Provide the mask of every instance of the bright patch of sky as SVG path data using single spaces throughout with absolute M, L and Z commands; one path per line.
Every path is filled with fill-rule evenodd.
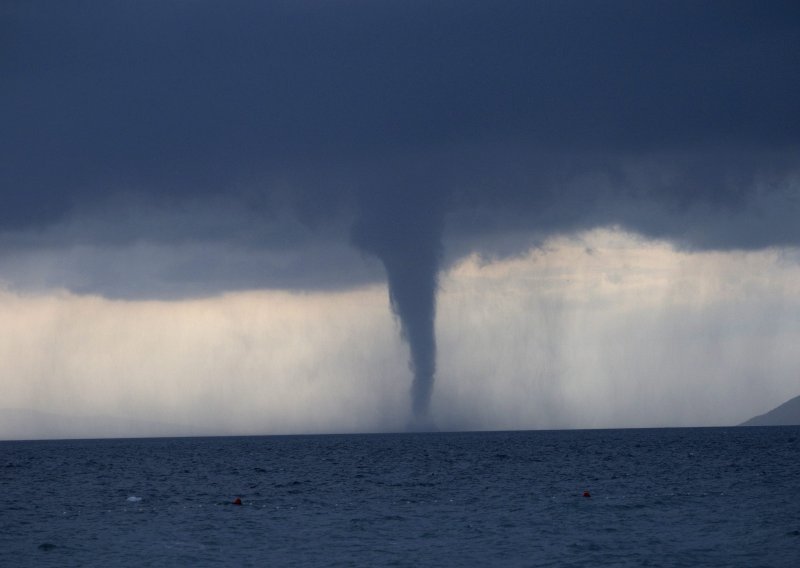
M 490 262 L 473 255 L 454 266 L 441 277 L 437 329 L 440 357 L 431 406 L 432 418 L 440 429 L 501 429 L 733 425 L 797 395 L 800 334 L 800 268 L 792 250 L 771 249 L 755 252 L 681 252 L 666 244 L 615 230 L 598 230 L 567 238 L 555 238 L 521 256 Z M 240 434 L 403 430 L 409 418 L 407 351 L 387 306 L 385 286 L 375 285 L 348 291 L 304 293 L 276 291 L 249 291 L 181 301 L 114 300 L 62 291 L 32 294 L 0 291 L 0 374 L 4 379 L 3 406 L 79 417 L 85 427 L 103 436 L 102 415 L 187 427 L 191 433 Z

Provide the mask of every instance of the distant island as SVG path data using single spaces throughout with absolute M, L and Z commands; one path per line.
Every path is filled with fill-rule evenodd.
M 741 426 L 775 426 L 800 425 L 800 396 L 797 396 L 766 413 L 752 418 L 739 425 Z

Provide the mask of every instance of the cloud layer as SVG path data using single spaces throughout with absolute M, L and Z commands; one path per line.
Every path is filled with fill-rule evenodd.
M 253 270 L 222 265 L 227 278 L 214 279 L 216 259 L 203 269 L 195 265 L 163 272 L 164 285 L 148 285 L 158 273 L 139 279 L 139 293 L 158 297 L 172 281 L 183 280 L 190 295 L 199 279 L 220 291 L 253 286 L 323 288 L 373 281 L 380 273 L 357 267 L 361 259 L 340 250 L 320 261 L 320 243 L 358 243 L 372 251 L 399 226 L 405 235 L 432 211 L 440 210 L 446 253 L 451 262 L 474 250 L 500 254 L 522 251 L 547 235 L 613 224 L 699 248 L 755 248 L 798 243 L 800 116 L 800 14 L 795 3 L 681 2 L 643 6 L 638 3 L 528 2 L 357 2 L 337 4 L 311 2 L 161 3 L 24 3 L 4 3 L 1 110 L 3 120 L 0 231 L 2 257 L 86 245 L 131 252 L 144 241 L 180 256 L 187 241 L 253 253 L 253 265 L 268 251 L 310 254 L 304 270 L 269 263 L 259 279 Z M 97 267 L 82 267 L 83 287 L 112 295 L 131 294 Z M 359 219 L 384 230 L 369 244 L 349 229 Z M 140 266 L 120 261 L 113 269 L 136 281 Z M 63 274 L 63 285 L 73 286 L 74 275 Z

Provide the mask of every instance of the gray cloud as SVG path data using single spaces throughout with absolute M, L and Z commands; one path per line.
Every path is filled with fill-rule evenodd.
M 667 4 L 557 2 L 355 3 L 239 2 L 227 7 L 212 3 L 125 3 L 4 3 L 2 117 L 2 233 L 27 232 L 78 218 L 83 238 L 107 243 L 123 239 L 249 241 L 254 247 L 286 247 L 286 232 L 266 229 L 276 208 L 286 209 L 316 232 L 333 217 L 339 224 L 353 219 L 358 208 L 411 190 L 416 206 L 395 213 L 415 217 L 443 202 L 451 234 L 472 242 L 520 226 L 530 232 L 548 233 L 617 222 L 647 234 L 682 239 L 698 246 L 746 247 L 797 242 L 798 233 L 781 222 L 738 231 L 752 206 L 768 218 L 797 208 L 797 150 L 800 143 L 800 17 L 796 3 L 674 2 Z M 120 195 L 131 195 L 177 219 L 159 226 L 145 218 L 121 228 L 83 221 L 88 216 L 119 218 Z M 207 223 L 185 222 L 190 208 L 217 212 Z M 407 171 L 426 172 L 424 190 L 406 186 L 419 180 Z

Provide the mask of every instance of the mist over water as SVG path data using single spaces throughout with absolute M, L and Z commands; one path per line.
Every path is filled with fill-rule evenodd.
M 479 430 L 724 425 L 737 424 L 797 396 L 797 370 L 800 365 L 800 267 L 778 251 L 742 254 L 677 252 L 666 243 L 645 243 L 627 234 L 600 232 L 575 240 L 552 241 L 524 257 L 488 262 L 476 257 L 440 270 L 436 300 L 435 372 L 428 414 L 439 430 Z M 3 378 L 3 407 L 74 417 L 74 433 L 103 437 L 120 430 L 92 417 L 124 418 L 129 435 L 176 434 L 152 423 L 192 426 L 192 434 L 276 434 L 326 432 L 387 432 L 413 428 L 409 345 L 402 338 L 402 321 L 388 310 L 388 284 L 333 294 L 252 291 L 178 302 L 126 301 L 72 294 L 26 295 L 0 290 L 0 374 Z M 52 431 L 33 416 L 13 429 L 3 428 L 0 411 L 0 438 L 65 436 L 63 417 Z

